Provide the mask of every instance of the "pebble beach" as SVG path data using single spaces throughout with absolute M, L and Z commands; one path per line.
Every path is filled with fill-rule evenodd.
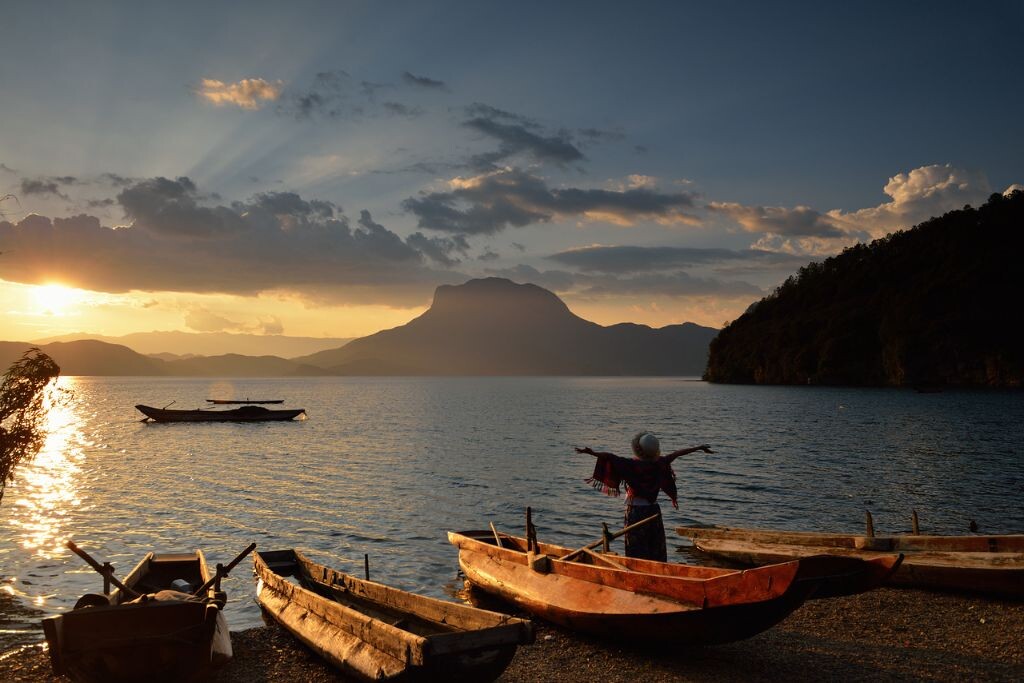
M 647 647 L 582 637 L 536 620 L 535 644 L 521 648 L 500 680 L 510 683 L 550 680 L 616 682 L 798 680 L 890 681 L 1024 681 L 1024 602 L 1011 601 L 901 589 L 884 588 L 856 596 L 808 602 L 780 624 L 753 638 L 730 644 L 692 650 L 684 644 Z M 235 659 L 211 677 L 217 683 L 246 683 L 268 681 L 342 681 L 346 679 L 276 625 L 232 633 Z M 52 674 L 47 653 L 40 647 L 29 646 L 0 660 L 0 680 L 35 683 L 67 681 Z

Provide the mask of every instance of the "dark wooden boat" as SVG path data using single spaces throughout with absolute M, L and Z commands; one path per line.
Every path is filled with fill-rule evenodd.
M 285 400 L 240 400 L 218 399 L 205 399 L 210 403 L 218 405 L 240 405 L 269 404 L 282 404 Z
M 193 410 L 171 409 L 162 409 L 140 404 L 135 407 L 149 419 L 159 422 L 200 422 L 223 421 L 284 421 L 291 420 L 301 415 L 305 415 L 305 409 L 283 409 L 275 410 L 253 405 L 247 405 L 239 408 L 227 410 L 209 410 L 197 409 Z
M 511 660 L 518 645 L 533 642 L 533 628 L 526 620 L 411 593 L 375 582 L 362 580 L 315 563 L 293 549 L 255 553 L 254 562 L 258 579 L 257 600 L 264 609 L 295 636 L 345 673 L 365 680 L 482 681 L 497 679 Z M 285 579 L 293 575 L 301 586 Z
M 1024 535 L 982 535 L 968 536 L 906 535 L 880 536 L 763 530 L 722 527 L 678 527 L 679 535 L 691 538 L 698 549 L 716 557 L 750 565 L 778 562 L 823 553 L 839 556 L 871 559 L 895 552 L 903 553 L 905 560 L 888 581 L 894 585 L 988 594 L 1019 598 L 1024 597 Z
M 448 532 L 449 541 L 459 548 L 459 564 L 471 584 L 503 598 L 536 615 L 569 628 L 622 639 L 670 641 L 682 645 L 718 644 L 750 637 L 778 623 L 818 591 L 839 595 L 872 588 L 899 560 L 898 555 L 875 563 L 851 562 L 844 558 L 809 558 L 746 571 L 649 561 L 593 552 L 576 553 L 554 544 L 539 543 L 537 552 L 529 552 L 526 539 L 502 534 L 500 544 L 492 531 Z
M 197 590 L 210 581 L 212 575 L 201 550 L 190 554 L 147 554 L 124 581 L 125 586 L 144 596 L 137 598 L 120 589 L 107 594 L 89 594 L 82 597 L 74 609 L 61 615 L 44 619 L 43 627 L 54 672 L 79 681 L 184 681 L 200 676 L 232 657 L 227 625 L 221 612 L 225 596 L 212 586 L 198 597 L 180 591 L 187 583 L 189 592 Z

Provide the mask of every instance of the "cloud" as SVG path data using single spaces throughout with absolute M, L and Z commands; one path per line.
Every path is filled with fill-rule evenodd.
M 883 190 L 891 199 L 877 206 L 848 212 L 838 209 L 821 212 L 806 206 L 776 207 L 749 206 L 736 203 L 712 202 L 705 208 L 733 219 L 747 231 L 762 235 L 751 247 L 755 249 L 815 256 L 834 254 L 853 244 L 882 236 L 899 229 L 905 229 L 968 204 L 982 203 L 990 194 L 990 186 L 983 173 L 970 171 L 945 164 L 924 166 L 890 177 Z
M 493 234 L 510 227 L 521 227 L 531 224 L 576 217 L 628 226 L 642 220 L 650 220 L 664 224 L 692 223 L 695 219 L 684 211 L 694 206 L 694 196 L 685 192 L 666 193 L 643 187 L 620 191 L 603 189 L 550 188 L 542 178 L 516 169 L 506 169 L 466 179 L 458 178 L 451 181 L 451 191 L 426 193 L 405 200 L 402 207 L 417 216 L 419 228 L 459 234 Z
M 560 294 L 589 299 L 610 299 L 626 296 L 662 296 L 674 298 L 709 297 L 742 298 L 756 298 L 764 295 L 764 290 L 750 283 L 692 276 L 684 272 L 648 274 L 626 277 L 614 274 L 581 274 L 564 271 L 540 271 L 530 266 L 521 264 L 512 268 L 486 270 L 490 274 L 522 282 L 531 282 L 547 288 Z
M 17 224 L 0 220 L 0 252 L 17 251 L 18 259 L 4 262 L 4 280 L 36 284 L 58 276 L 70 285 L 103 292 L 164 291 L 253 295 L 262 292 L 290 292 L 316 303 L 375 303 L 400 306 L 423 305 L 437 284 L 462 281 L 466 276 L 430 266 L 444 249 L 467 245 L 454 238 L 426 244 L 405 240 L 373 219 L 369 212 L 362 212 L 355 225 L 331 202 L 306 199 L 294 193 L 261 193 L 244 202 L 225 205 L 211 204 L 212 195 L 201 192 L 190 178 L 150 178 L 128 187 L 117 196 L 130 224 L 107 228 L 95 216 L 81 215 L 64 219 L 30 215 Z
M 62 185 L 67 185 L 74 184 L 75 180 L 70 177 L 57 178 L 54 177 L 47 178 L 21 179 L 21 194 L 26 195 L 55 196 L 65 200 L 70 198 L 64 193 L 60 189 Z
M 233 105 L 248 110 L 257 110 L 267 102 L 277 100 L 281 95 L 283 84 L 281 80 L 271 82 L 261 78 L 249 78 L 233 83 L 226 83 L 222 81 L 213 79 L 203 79 L 200 85 L 195 91 L 199 97 L 217 106 L 224 106 Z
M 406 84 L 427 89 L 442 90 L 448 90 L 446 84 L 442 81 L 423 76 L 418 76 L 407 71 L 402 72 L 402 79 Z
M 410 106 L 397 102 L 390 101 L 382 103 L 381 107 L 388 113 L 397 116 L 401 116 L 407 118 L 414 118 L 423 115 L 422 108 L 415 106 Z
M 806 206 L 798 206 L 793 208 L 779 207 L 747 206 L 736 203 L 710 202 L 706 208 L 725 215 L 737 222 L 748 232 L 773 234 L 783 236 L 816 237 L 839 237 L 844 234 L 830 219 L 819 212 Z
M 13 174 L 15 174 L 18 172 L 16 170 L 6 165 L 7 164 L 0 163 L 0 171 L 2 171 Z
M 248 328 L 242 323 L 236 322 L 214 313 L 204 308 L 197 307 L 190 310 L 185 314 L 184 321 L 187 328 L 200 332 L 242 331 Z
M 542 133 L 542 126 L 536 121 L 524 116 L 479 103 L 475 103 L 465 108 L 468 117 L 462 125 L 497 141 L 499 145 L 497 150 L 475 155 L 469 161 L 470 166 L 480 171 L 494 170 L 499 162 L 518 155 L 524 155 L 539 163 L 551 163 L 562 166 L 584 159 L 584 155 L 574 143 L 570 134 L 566 130 L 546 135 Z
M 876 238 L 898 229 L 907 229 L 930 218 L 962 207 L 966 204 L 979 204 L 984 202 L 992 192 L 989 183 L 983 172 L 965 170 L 948 164 L 936 165 L 918 167 L 906 173 L 897 174 L 889 179 L 882 191 L 892 199 L 875 207 L 848 212 L 837 209 L 827 212 L 828 218 L 847 233 L 865 233 Z
M 452 256 L 453 253 L 465 254 L 470 247 L 467 241 L 462 235 L 455 235 L 451 237 L 428 237 L 417 231 L 406 238 L 406 244 L 418 250 L 431 260 L 446 267 L 453 267 L 462 261 Z
M 265 320 L 260 319 L 259 328 L 261 333 L 267 335 L 280 335 L 284 333 L 284 327 L 282 322 L 277 316 L 271 316 Z
M 596 245 L 567 250 L 548 256 L 550 260 L 588 272 L 614 273 L 623 274 L 670 270 L 730 262 L 760 262 L 777 267 L 782 266 L 801 265 L 804 261 L 773 252 L 752 249 L 738 250 L 707 248 L 624 246 L 608 246 Z

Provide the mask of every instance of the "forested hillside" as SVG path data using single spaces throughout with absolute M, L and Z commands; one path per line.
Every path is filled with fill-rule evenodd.
M 820 263 L 811 263 L 721 331 L 711 344 L 706 379 L 715 382 L 784 384 L 846 384 L 851 385 L 1020 387 L 1024 378 L 1024 326 L 1021 321 L 1024 238 L 1024 192 L 1018 190 L 1009 196 L 993 194 L 984 206 L 954 211 L 865 245 L 860 244 Z

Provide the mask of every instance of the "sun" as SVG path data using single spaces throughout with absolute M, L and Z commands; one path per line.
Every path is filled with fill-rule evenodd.
M 34 287 L 32 294 L 38 314 L 61 316 L 66 315 L 69 309 L 81 301 L 81 295 L 79 291 L 59 284 L 50 284 Z

